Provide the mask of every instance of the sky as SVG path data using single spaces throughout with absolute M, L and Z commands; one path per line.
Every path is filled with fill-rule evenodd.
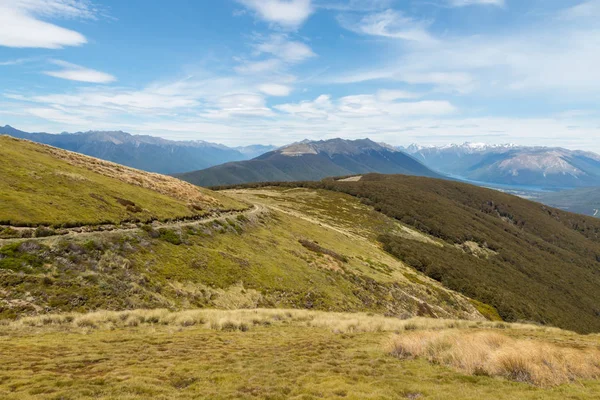
M 0 0 L 0 125 L 8 124 L 24 131 L 67 132 L 95 130 L 118 130 L 179 140 L 203 140 L 231 145 L 262 144 L 282 145 L 305 139 L 366 138 L 395 145 L 475 142 L 554 146 L 600 151 L 600 0 L 125 0 Z

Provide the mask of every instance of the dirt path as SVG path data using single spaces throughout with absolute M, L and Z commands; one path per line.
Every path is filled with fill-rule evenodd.
M 326 222 L 323 220 L 312 217 L 304 213 L 275 205 L 270 202 L 265 202 L 268 204 L 260 203 L 262 199 L 260 197 L 254 196 L 259 192 L 255 190 L 236 189 L 234 190 L 226 191 L 226 193 L 233 194 L 234 199 L 237 195 L 241 195 L 245 201 L 249 195 L 252 196 L 252 200 L 256 206 L 267 208 L 311 223 L 323 227 L 352 238 L 362 240 L 368 240 L 367 238 L 352 232 L 342 227 L 335 226 Z
M 52 240 L 58 238 L 89 237 L 103 234 L 122 233 L 132 232 L 141 230 L 141 228 L 135 224 L 131 224 L 126 227 L 108 226 L 68 228 L 59 230 L 56 234 L 43 237 L 0 239 L 0 246 L 16 242 L 27 240 L 41 241 L 46 240 Z M 205 218 L 184 220 L 165 223 L 155 222 L 151 224 L 154 229 L 166 228 L 167 229 L 179 228 L 221 220 L 242 215 L 250 217 L 267 212 L 268 208 L 260 204 L 254 204 L 248 210 L 238 211 L 233 211 L 206 216 Z M 85 230 L 92 228 L 92 230 Z

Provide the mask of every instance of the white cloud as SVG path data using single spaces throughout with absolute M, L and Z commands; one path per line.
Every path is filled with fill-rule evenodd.
M 260 74 L 278 71 L 283 65 L 281 61 L 277 59 L 266 59 L 268 60 L 252 61 L 244 61 L 239 65 L 235 67 L 235 71 L 240 74 Z
M 116 81 L 115 77 L 109 74 L 95 70 L 87 68 L 74 64 L 59 60 L 54 60 L 53 63 L 64 68 L 62 70 L 54 71 L 45 71 L 44 74 L 54 77 L 69 80 L 93 83 L 108 83 Z
M 418 93 L 417 93 L 400 90 L 394 90 L 382 89 L 377 92 L 377 98 L 383 101 L 392 101 L 402 99 L 414 99 L 422 96 Z
M 257 86 L 259 90 L 264 93 L 271 96 L 275 96 L 284 97 L 289 95 L 292 90 L 290 86 L 272 83 L 268 83 Z
M 402 82 L 415 85 L 431 85 L 442 91 L 450 91 L 460 93 L 465 93 L 471 91 L 475 86 L 474 77 L 468 73 L 453 71 L 437 71 L 433 68 L 440 68 L 445 64 L 430 65 L 426 62 L 424 65 L 414 66 L 405 61 L 401 63 L 401 67 L 387 67 L 372 70 L 352 72 L 344 75 L 336 74 L 335 77 L 328 79 L 329 83 L 348 84 L 380 80 L 389 81 Z M 427 71 L 427 69 L 432 69 L 432 71 Z
M 267 22 L 275 24 L 283 28 L 295 30 L 303 24 L 313 12 L 313 8 L 310 0 L 239 0 L 237 1 L 254 12 L 259 18 Z
M 505 0 L 448 0 L 450 6 L 455 7 L 461 7 L 473 5 L 488 5 L 500 7 L 505 7 Z
M 362 12 L 386 9 L 392 6 L 393 0 L 322 0 L 316 2 L 315 6 L 321 8 L 340 11 Z
M 131 119 L 137 123 L 163 117 L 173 122 L 192 117 L 198 117 L 212 119 L 221 119 L 245 117 L 267 117 L 273 114 L 272 110 L 266 106 L 265 98 L 251 82 L 238 78 L 219 77 L 208 75 L 195 77 L 191 76 L 178 81 L 153 83 L 140 91 L 117 87 L 88 87 L 61 94 L 33 95 L 28 96 L 21 93 L 4 93 L 4 97 L 13 100 L 17 109 L 26 110 L 31 115 L 51 121 L 79 125 L 85 120 L 88 127 L 100 125 L 106 126 L 108 120 L 114 124 L 118 121 Z M 275 87 L 265 87 L 272 92 L 284 89 Z
M 21 59 L 17 59 L 5 61 L 0 62 L 0 66 L 5 66 L 20 65 L 28 62 L 32 60 L 32 58 L 19 58 Z
M 313 101 L 303 101 L 299 103 L 293 103 L 283 104 L 273 107 L 276 109 L 285 113 L 290 114 L 307 119 L 327 119 L 329 116 L 329 112 L 333 110 L 333 105 L 331 101 L 331 97 L 328 95 L 322 95 Z
M 428 23 L 410 18 L 398 11 L 389 9 L 382 12 L 367 15 L 357 20 L 352 15 L 344 15 L 337 17 L 340 24 L 347 29 L 360 34 L 384 37 L 424 43 L 434 43 L 438 41 L 427 31 Z
M 244 117 L 268 117 L 273 115 L 273 111 L 267 107 L 264 97 L 260 95 L 249 93 L 240 93 L 223 96 L 216 100 L 215 108 L 208 110 L 205 115 L 210 118 L 221 118 Z
M 565 95 L 578 101 L 597 97 L 600 87 L 600 31 L 593 17 L 596 5 L 600 16 L 600 0 L 592 0 L 555 13 L 558 18 L 546 18 L 513 34 L 457 36 L 447 35 L 434 44 L 404 46 L 384 65 L 342 73 L 338 72 L 322 81 L 345 84 L 378 80 L 397 81 L 415 85 L 431 85 L 436 90 L 464 93 L 493 93 L 497 96 L 518 92 L 531 96 L 542 94 L 560 95 L 564 101 Z M 579 19 L 573 21 L 565 16 Z M 589 24 L 581 18 L 589 19 Z
M 304 118 L 311 119 L 317 118 L 334 120 L 348 118 L 378 118 L 382 116 L 387 116 L 392 118 L 422 116 L 427 115 L 443 115 L 455 113 L 456 109 L 452 104 L 446 101 L 433 101 L 399 102 L 392 98 L 382 98 L 379 93 L 375 95 L 357 95 L 345 96 L 333 101 L 329 95 L 322 95 L 313 101 L 305 101 L 298 103 L 285 104 L 274 106 L 277 110 Z
M 600 15 L 600 0 L 588 0 L 567 9 L 563 11 L 562 16 L 569 19 L 578 19 L 595 18 L 597 19 Z
M 80 33 L 41 20 L 40 17 L 63 18 L 94 18 L 96 11 L 87 1 L 79 0 L 0 0 L 0 46 L 25 48 L 30 47 L 56 49 L 68 46 L 78 46 L 87 43 L 87 39 Z
M 55 108 L 29 108 L 24 110 L 25 112 L 35 117 L 36 117 L 51 121 L 69 125 L 77 125 L 84 126 L 87 122 L 86 118 L 81 118 L 75 115 L 64 112 L 59 109 Z
M 269 54 L 289 63 L 298 63 L 315 56 L 315 54 L 310 47 L 303 43 L 302 42 L 289 40 L 286 35 L 276 34 L 277 35 L 272 35 L 266 40 L 260 41 L 254 45 L 257 55 L 264 54 Z

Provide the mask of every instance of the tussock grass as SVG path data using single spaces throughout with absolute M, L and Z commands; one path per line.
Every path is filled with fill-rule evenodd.
M 33 328 L 46 329 L 56 329 L 64 331 L 98 329 L 104 330 L 157 325 L 177 327 L 204 327 L 208 329 L 229 331 L 236 330 L 245 331 L 254 326 L 266 326 L 291 323 L 301 326 L 327 329 L 335 333 L 401 332 L 410 331 L 419 331 L 485 329 L 495 330 L 506 329 L 569 333 L 555 328 L 549 328 L 525 324 L 512 324 L 477 321 L 436 319 L 418 317 L 406 320 L 367 313 L 344 313 L 304 310 L 266 309 L 248 309 L 228 310 L 202 309 L 179 311 L 170 311 L 166 309 L 153 309 L 155 310 L 101 311 L 84 314 L 75 313 L 42 315 L 22 318 L 18 320 L 5 323 L 3 328 L 14 331 L 29 331 Z
M 389 343 L 389 352 L 402 359 L 424 358 L 433 363 L 451 367 L 471 375 L 496 376 L 519 382 L 524 382 L 544 387 L 560 385 L 580 380 L 600 379 L 600 351 L 592 348 L 582 349 L 560 346 L 536 340 L 515 339 L 495 332 L 484 332 L 468 333 L 452 331 L 433 332 L 429 330 L 394 336 Z
M 546 341 L 563 344 L 565 348 L 588 348 L 600 345 L 600 337 L 532 326 L 501 323 L 419 319 L 403 320 L 367 314 L 331 313 L 302 310 L 265 309 L 222 310 L 206 309 L 176 312 L 157 309 L 40 316 L 13 321 L 0 321 L 0 398 L 4 400 L 63 399 L 183 399 L 317 399 L 427 399 L 450 400 L 460 399 L 551 400 L 598 398 L 600 380 L 585 380 L 569 385 L 543 387 L 482 375 L 470 376 L 464 370 L 448 368 L 409 356 L 402 359 L 391 355 L 381 346 L 393 330 L 402 338 L 418 334 L 453 334 L 468 337 L 476 332 L 489 333 L 488 345 L 496 347 L 513 339 L 503 337 L 527 338 L 526 343 Z M 505 368 L 523 376 L 522 362 L 508 359 Z

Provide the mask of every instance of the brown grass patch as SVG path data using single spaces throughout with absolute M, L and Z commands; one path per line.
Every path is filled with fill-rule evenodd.
M 389 353 L 403 359 L 424 358 L 433 363 L 448 366 L 472 375 L 496 376 L 519 382 L 524 382 L 543 387 L 555 386 L 581 380 L 600 378 L 600 351 L 592 348 L 583 349 L 559 346 L 539 341 L 510 338 L 495 332 L 482 332 L 470 333 L 451 331 L 422 331 L 393 336 L 389 345 Z
M 203 209 L 202 205 L 215 206 L 220 205 L 219 201 L 214 197 L 202 192 L 199 188 L 193 185 L 175 178 L 159 174 L 138 170 L 107 161 L 64 150 L 59 149 L 44 145 L 38 145 L 47 153 L 58 159 L 66 162 L 73 166 L 82 167 L 105 176 L 130 184 L 146 188 L 182 201 L 189 202 L 190 206 L 196 209 Z

